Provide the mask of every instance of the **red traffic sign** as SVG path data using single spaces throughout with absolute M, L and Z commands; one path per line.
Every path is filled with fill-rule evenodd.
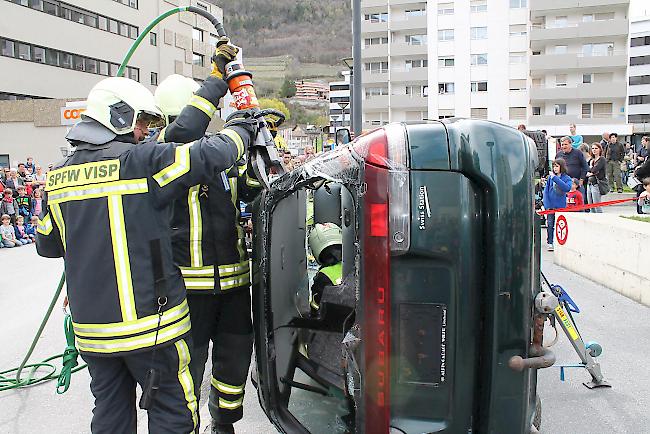
M 555 232 L 557 240 L 560 245 L 564 245 L 566 243 L 568 236 L 568 224 L 565 216 L 561 215 L 557 218 Z

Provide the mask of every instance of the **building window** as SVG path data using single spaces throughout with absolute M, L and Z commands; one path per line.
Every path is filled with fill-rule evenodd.
M 486 65 L 488 64 L 488 60 L 487 53 L 483 53 L 481 54 L 471 54 L 471 58 L 470 59 L 471 65 Z
M 407 35 L 406 34 L 405 39 L 406 44 L 411 45 L 426 45 L 427 43 L 427 35 Z M 452 31 L 452 40 L 453 38 L 453 29 Z
M 509 63 L 512 64 L 525 64 L 526 62 L 526 53 L 524 52 L 511 52 L 509 55 Z
M 555 104 L 554 107 L 554 112 L 556 116 L 565 115 L 567 114 L 566 108 L 567 110 L 567 105 L 565 104 Z
M 637 37 L 631 38 L 631 47 L 645 46 L 650 45 L 650 36 L 644 36 L 642 37 Z
M 628 121 L 631 123 L 650 123 L 650 115 L 630 115 Z
M 438 6 L 438 15 L 450 15 L 454 14 L 454 4 L 452 3 L 439 3 Z
M 631 66 L 640 65 L 650 64 L 650 55 L 646 55 L 648 56 L 639 56 L 631 57 L 630 60 L 630 64 Z
M 637 85 L 650 84 L 650 75 L 644 75 L 642 76 L 638 76 L 630 77 L 629 80 L 629 84 L 632 85 Z
M 22 59 L 23 60 L 31 60 L 31 46 L 27 44 L 23 43 L 18 43 L 17 46 L 17 50 L 18 58 Z
M 581 117 L 587 119 L 592 117 L 592 105 L 587 103 L 588 104 L 582 104 L 581 111 Z
M 193 53 L 193 65 L 204 67 L 204 55 L 197 53 Z
M 593 22 L 594 20 L 594 14 L 583 14 L 582 18 L 582 22 Z
M 596 56 L 610 56 L 614 54 L 614 43 L 610 42 L 605 43 L 589 44 L 584 44 L 582 48 L 582 52 L 583 56 L 587 57 Z
M 470 117 L 474 119 L 487 119 L 488 117 L 488 109 L 486 108 L 471 108 L 471 110 Z
M 426 59 L 415 59 L 413 60 L 406 60 L 405 64 L 407 72 L 409 70 L 410 70 L 414 68 L 424 68 L 428 67 L 428 60 Z
M 388 71 L 388 63 L 387 61 L 385 62 L 371 62 L 365 63 L 365 70 L 370 72 L 371 74 L 382 73 L 387 73 Z
M 114 1 L 130 7 L 136 9 L 138 9 L 138 0 L 114 0 Z
M 527 0 L 510 0 L 510 8 L 526 8 L 527 6 Z
M 446 82 L 448 83 L 438 83 L 438 93 L 442 95 L 443 94 L 450 94 L 454 93 L 455 89 L 455 85 L 451 82 Z
M 566 16 L 556 16 L 554 20 L 553 28 L 566 28 L 568 25 L 568 17 Z
M 470 4 L 470 9 L 471 13 L 475 13 L 486 12 L 487 10 L 487 0 L 472 0 Z
M 379 13 L 365 14 L 365 17 L 364 17 L 366 21 L 370 21 L 372 23 L 380 23 L 387 22 L 388 20 L 388 13 L 386 12 L 382 12 L 384 13 Z
M 412 97 L 427 97 L 428 95 L 428 86 L 424 85 L 410 85 L 405 87 L 405 94 Z
M 407 18 L 423 16 L 426 16 L 426 8 L 422 8 L 405 10 L 405 14 Z
M 453 41 L 454 39 L 454 30 L 452 29 L 444 29 L 442 30 L 438 30 L 438 40 L 441 41 Z
M 513 79 L 509 80 L 509 90 L 512 91 L 525 91 L 527 88 L 527 80 L 525 79 Z
M 197 7 L 198 7 L 206 11 L 209 11 L 209 9 L 207 5 L 197 2 Z
M 106 31 L 108 30 L 107 22 L 109 18 L 86 9 L 81 8 L 67 3 L 54 0 L 14 0 L 11 2 L 42 12 L 84 25 Z M 112 32 L 133 39 L 138 38 L 138 27 L 129 25 L 130 24 L 119 22 L 114 20 L 115 26 Z M 129 5 L 127 0 L 123 0 L 118 2 Z M 118 23 L 122 26 L 118 33 Z M 135 7 L 137 9 L 137 1 Z
M 612 103 L 585 103 L 581 105 L 581 112 L 582 118 L 612 118 Z
M 636 95 L 634 96 L 630 96 L 629 99 L 629 104 L 631 105 L 644 104 L 649 104 L 650 102 L 650 95 Z
M 605 21 L 614 20 L 615 18 L 615 13 L 613 12 L 606 12 L 604 13 L 598 13 L 594 14 L 595 21 Z
M 350 90 L 350 88 L 348 84 L 331 84 L 330 87 L 330 92 L 337 91 L 346 91 Z
M 151 72 L 150 77 L 150 84 L 154 86 L 157 86 L 158 84 L 158 74 L 155 72 Z
M 541 107 L 537 106 L 533 106 L 532 109 L 532 115 L 535 116 L 540 116 L 541 114 Z
M 487 27 L 471 27 L 470 30 L 470 37 L 472 40 L 476 40 L 487 39 L 488 34 L 487 31 Z
M 582 83 L 586 83 L 585 84 L 594 82 L 593 81 L 593 74 L 591 73 L 587 73 L 589 74 L 582 74 Z
M 512 120 L 517 120 L 526 119 L 527 115 L 527 111 L 526 107 L 509 107 L 509 118 Z
M 383 45 L 388 44 L 388 37 L 374 37 L 372 38 L 365 38 L 365 46 L 379 45 Z M 215 44 L 213 45 L 216 45 L 216 41 Z
M 155 46 L 157 46 L 157 34 L 153 32 L 150 32 L 149 35 L 150 45 Z
M 127 67 L 126 70 L 127 70 L 126 75 L 129 78 L 135 81 L 138 81 L 139 83 L 139 69 L 137 68 Z
M 568 50 L 568 46 L 564 45 L 555 45 L 553 53 L 556 54 L 567 54 Z
M 486 81 L 474 81 L 472 82 L 471 83 L 471 92 L 486 92 L 488 87 L 488 82 Z
M 0 92 L 0 100 L 18 100 L 41 99 L 50 99 L 50 98 L 38 96 L 29 95 L 4 92 Z M 7 155 L 5 154 L 0 154 L 1 155 Z
M 453 67 L 455 63 L 455 61 L 454 57 L 439 57 L 438 60 L 438 66 L 441 67 Z
M 555 77 L 555 83 L 556 87 L 566 87 L 567 85 L 567 74 L 557 74 Z
M 203 42 L 203 32 L 202 30 L 197 28 L 193 28 L 192 32 L 192 36 L 194 40 L 199 40 L 197 41 Z
M 510 25 L 509 28 L 509 35 L 512 36 L 526 36 L 527 34 L 527 28 L 525 24 L 516 24 L 514 25 Z
M 388 89 L 384 87 L 369 87 L 365 89 L 365 95 L 366 99 L 367 99 L 378 96 L 383 96 L 388 95 Z

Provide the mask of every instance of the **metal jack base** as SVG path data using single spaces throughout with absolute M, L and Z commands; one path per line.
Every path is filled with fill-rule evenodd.
M 583 382 L 583 385 L 590 389 L 599 388 L 609 388 L 613 387 L 604 379 L 597 383 L 594 379 L 590 382 Z

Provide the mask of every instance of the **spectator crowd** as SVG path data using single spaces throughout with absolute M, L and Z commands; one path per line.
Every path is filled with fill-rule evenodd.
M 581 208 L 585 204 L 600 204 L 604 195 L 614 192 L 622 193 L 625 184 L 637 194 L 637 214 L 650 214 L 650 136 L 643 136 L 641 147 L 635 151 L 629 143 L 621 143 L 617 134 L 606 132 L 602 134 L 602 141 L 590 144 L 584 143 L 583 137 L 577 133 L 575 124 L 570 124 L 569 134 L 560 139 L 560 149 L 552 163 L 551 171 L 547 177 L 543 176 L 536 187 L 536 207 L 548 210 L 569 208 L 577 208 L 576 211 L 602 213 L 602 207 Z M 553 251 L 555 213 L 547 214 L 547 249 Z
M 46 175 L 41 166 L 33 162 L 33 158 L 28 157 L 25 163 L 21 163 L 15 168 L 2 168 L 0 175 L 0 218 L 1 222 L 0 229 L 0 248 L 10 248 L 31 244 L 35 242 L 38 217 L 43 207 L 43 191 L 46 181 Z

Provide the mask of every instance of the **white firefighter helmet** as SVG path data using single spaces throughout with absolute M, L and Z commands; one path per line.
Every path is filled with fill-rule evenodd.
M 311 249 L 312 253 L 319 263 L 321 263 L 320 256 L 323 251 L 328 247 L 335 245 L 342 245 L 342 232 L 340 227 L 333 223 L 323 223 L 325 224 L 318 223 L 310 232 L 308 240 L 310 249 Z
M 163 114 L 157 106 L 153 95 L 146 87 L 134 80 L 122 77 L 110 77 L 102 80 L 91 89 L 87 99 L 87 108 L 83 115 L 96 121 L 117 135 L 127 134 L 134 131 L 136 122 L 141 115 L 149 115 L 152 119 L 163 118 Z
M 175 117 L 179 115 L 182 110 L 189 102 L 193 95 L 199 88 L 199 84 L 190 78 L 177 74 L 172 74 L 163 80 L 157 88 L 154 94 L 156 103 L 165 116 L 168 126 L 170 122 L 170 117 Z

